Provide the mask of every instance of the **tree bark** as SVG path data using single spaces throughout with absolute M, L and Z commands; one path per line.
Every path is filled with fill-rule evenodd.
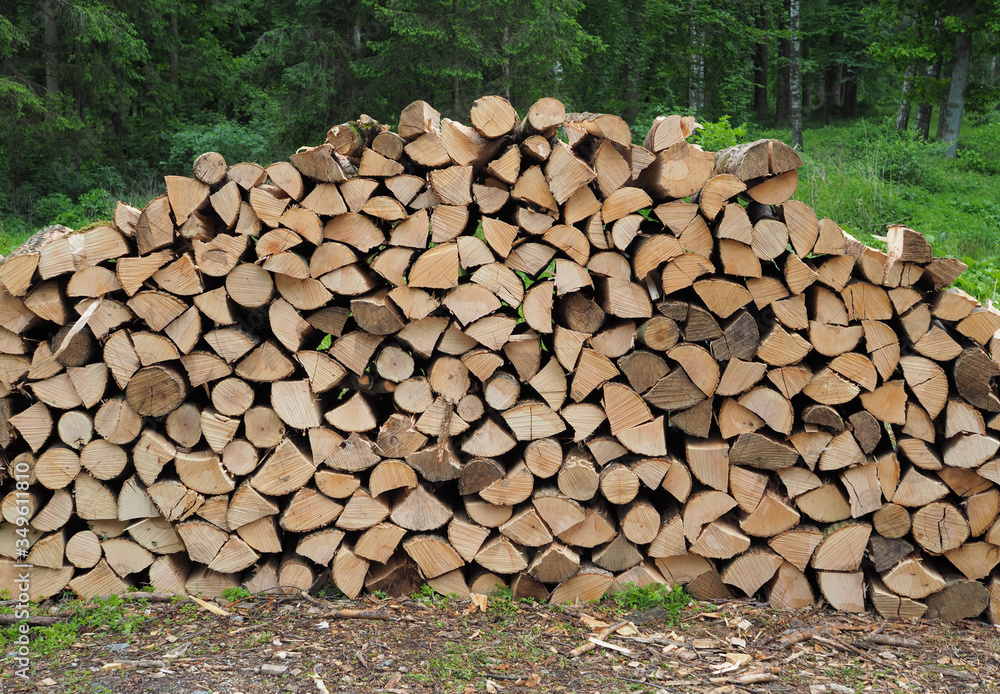
M 960 126 L 965 104 L 966 90 L 968 86 L 971 68 L 972 34 L 969 25 L 973 19 L 974 7 L 974 0 L 962 0 L 959 6 L 959 16 L 962 21 L 964 30 L 954 36 L 954 49 L 955 55 L 948 98 L 939 114 L 938 140 L 951 143 L 944 154 L 950 158 L 956 158 Z
M 639 96 L 638 85 L 641 80 L 639 71 L 630 59 L 625 62 L 622 99 L 625 105 L 623 116 L 625 120 L 630 126 L 635 125 L 639 110 Z M 630 5 L 628 22 L 635 32 L 640 32 L 643 19 L 644 0 L 634 0 Z
M 844 88 L 841 109 L 841 115 L 847 118 L 854 118 L 857 113 L 858 81 L 855 75 L 850 75 L 843 83 Z
M 943 60 L 940 54 L 934 63 L 929 64 L 926 69 L 922 100 L 917 109 L 915 124 L 915 130 L 925 141 L 929 136 L 930 121 L 933 110 L 933 105 L 927 97 L 928 85 L 941 79 Z M 942 21 L 942 13 L 938 11 L 934 24 L 934 34 L 936 38 L 940 32 Z
M 822 111 L 822 121 L 824 126 L 828 125 L 830 121 L 831 111 L 840 97 L 841 83 L 840 65 L 831 65 L 826 71 L 824 77 L 824 87 Z
M 754 74 L 754 107 L 758 121 L 766 120 L 768 105 L 768 43 L 762 42 L 755 45 Z M 755 19 L 756 28 L 760 32 L 767 32 L 770 24 L 765 8 L 762 3 L 758 7 L 758 13 Z
M 915 124 L 915 130 L 925 141 L 929 136 L 930 122 L 934 107 L 933 103 L 927 101 L 919 104 L 916 113 Z M 935 63 L 928 66 L 926 72 L 926 78 L 927 82 L 935 82 L 940 79 L 942 67 L 942 58 L 939 57 Z
M 705 69 L 704 57 L 701 52 L 703 40 L 698 24 L 694 20 L 697 5 L 696 0 L 691 0 L 689 7 L 691 20 L 690 29 L 690 45 L 691 55 L 689 67 L 688 102 L 691 109 L 698 111 L 704 108 L 705 102 L 705 93 L 704 89 Z
M 792 131 L 792 146 L 800 151 L 803 149 L 802 128 L 802 85 L 800 69 L 800 39 L 799 35 L 800 17 L 800 0 L 789 0 L 789 26 L 792 34 L 791 41 L 789 76 L 790 111 Z
M 781 58 L 777 72 L 776 89 L 777 87 L 775 121 L 776 125 L 782 126 L 788 124 L 790 120 L 790 87 L 789 67 L 791 48 L 791 41 L 787 38 L 781 38 L 780 43 L 780 52 Z M 785 0 L 785 11 L 779 14 L 780 18 L 779 29 L 788 30 L 789 4 L 790 0 Z
M 912 87 L 913 78 L 916 68 L 914 63 L 910 63 L 905 72 L 904 77 L 901 96 L 896 116 L 895 127 L 897 131 L 904 131 L 908 129 L 911 111 L 910 94 Z
M 41 0 L 41 9 L 44 16 L 44 45 L 45 83 L 46 95 L 51 103 L 58 96 L 59 88 L 57 38 L 56 10 L 54 0 Z M 47 107 L 47 115 L 52 106 Z
M 178 13 L 175 9 L 171 14 L 170 24 L 172 45 L 170 60 L 170 83 L 176 89 L 179 85 L 179 43 L 178 20 Z

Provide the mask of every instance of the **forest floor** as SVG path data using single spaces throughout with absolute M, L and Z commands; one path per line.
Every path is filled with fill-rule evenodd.
M 374 692 L 401 694 L 432 692 L 636 692 L 717 694 L 762 693 L 959 692 L 995 690 L 1000 679 L 1000 628 L 981 622 L 887 622 L 872 615 L 849 615 L 819 608 L 784 613 L 758 603 L 701 603 L 670 611 L 657 608 L 635 611 L 613 600 L 561 608 L 490 598 L 486 604 L 432 596 L 425 591 L 408 599 L 326 600 L 297 596 L 248 598 L 207 608 L 190 599 L 96 607 L 100 618 L 81 621 L 79 607 L 74 615 L 75 630 L 57 639 L 48 626 L 34 635 L 31 676 L 26 680 L 15 677 L 11 656 L 1 661 L 0 692 L 210 694 Z M 593 650 L 573 659 L 569 653 L 608 626 L 628 622 Z M 363 609 L 383 618 L 336 618 L 334 610 Z M 56 603 L 48 611 L 58 613 L 66 608 Z

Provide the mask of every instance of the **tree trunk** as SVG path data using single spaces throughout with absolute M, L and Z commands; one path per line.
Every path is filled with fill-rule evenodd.
M 915 64 L 910 63 L 905 72 L 902 87 L 902 92 L 896 116 L 895 126 L 897 131 L 904 131 L 908 129 L 910 117 L 911 107 L 909 99 L 912 88 L 912 83 L 915 72 Z
M 824 77 L 824 87 L 822 111 L 822 122 L 824 126 L 829 125 L 830 120 L 831 110 L 838 100 L 840 95 L 841 84 L 840 65 L 831 65 L 826 71 Z
M 933 110 L 933 105 L 927 97 L 928 85 L 941 79 L 943 58 L 939 55 L 934 63 L 928 65 L 926 69 L 925 82 L 923 89 L 922 101 L 918 106 L 915 123 L 915 131 L 925 140 L 929 137 L 930 122 Z M 934 34 L 936 38 L 940 33 L 942 22 L 942 13 L 938 11 L 934 24 Z
M 179 44 L 178 21 L 178 13 L 175 9 L 171 14 L 170 24 L 172 45 L 170 60 L 170 83 L 176 89 L 179 85 Z
M 511 101 L 511 72 L 509 48 L 508 49 L 509 39 L 509 27 L 505 24 L 502 35 L 502 44 L 504 56 L 503 62 L 501 67 L 502 71 L 501 95 L 509 101 Z
M 935 139 L 941 141 L 945 127 L 944 112 L 948 101 L 949 93 L 943 89 L 939 94 L 936 106 L 938 110 L 938 117 L 937 130 L 935 135 Z M 939 76 L 941 82 L 944 87 L 950 85 L 955 64 L 954 57 L 950 61 L 943 63 L 942 70 Z
M 766 119 L 768 107 L 768 46 L 766 42 L 762 42 L 755 45 L 754 74 L 754 104 L 757 120 L 762 121 Z M 767 32 L 769 28 L 769 20 L 764 6 L 760 4 L 755 21 L 756 27 L 759 32 Z
M 800 0 L 789 0 L 789 20 L 792 37 L 791 42 L 789 76 L 790 80 L 789 85 L 792 134 L 792 146 L 800 151 L 803 149 L 802 128 L 802 86 L 800 70 L 800 53 L 799 20 Z
M 54 0 L 42 0 L 41 9 L 44 16 L 44 45 L 45 67 L 45 83 L 46 95 L 50 102 L 47 112 L 52 108 L 51 103 L 57 97 L 59 89 L 57 42 L 56 10 Z
M 689 106 L 693 111 L 698 111 L 704 108 L 705 102 L 704 82 L 705 76 L 705 64 L 702 52 L 702 38 L 698 25 L 694 20 L 696 9 L 696 0 L 691 0 L 689 7 L 691 20 L 690 29 L 690 45 L 691 55 L 689 69 L 688 98 Z
M 938 140 L 951 143 L 945 153 L 950 158 L 956 158 L 960 126 L 965 104 L 966 90 L 968 86 L 971 66 L 972 34 L 968 26 L 973 19 L 974 7 L 974 0 L 962 0 L 959 9 L 959 15 L 966 30 L 956 34 L 954 38 L 954 47 L 955 55 L 948 98 L 939 115 Z
M 929 136 L 930 122 L 934 105 L 928 101 L 919 104 L 917 109 L 915 121 L 915 130 L 925 141 Z M 938 57 L 937 61 L 927 67 L 926 74 L 926 80 L 929 82 L 935 82 L 940 79 L 942 68 L 942 58 Z
M 635 125 L 639 110 L 639 96 L 638 85 L 641 80 L 639 68 L 630 60 L 625 62 L 622 99 L 625 105 L 623 116 L 625 120 L 630 126 Z M 644 0 L 633 0 L 628 15 L 628 24 L 637 32 L 641 31 L 643 19 Z
M 790 120 L 790 87 L 789 66 L 791 51 L 791 41 L 786 38 L 781 38 L 779 46 L 781 59 L 777 70 L 776 89 L 776 103 L 775 124 L 781 126 L 788 124 Z M 785 1 L 785 12 L 779 14 L 780 18 L 779 29 L 788 30 L 789 0 Z
M 841 106 L 841 115 L 847 118 L 854 118 L 857 113 L 858 84 L 856 76 L 850 75 L 844 83 L 844 93 Z

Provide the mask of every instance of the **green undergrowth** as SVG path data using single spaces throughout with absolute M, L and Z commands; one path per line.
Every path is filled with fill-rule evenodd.
M 679 623 L 681 619 L 681 614 L 693 601 L 680 584 L 669 585 L 665 584 L 651 584 L 644 586 L 638 586 L 633 583 L 628 583 L 621 591 L 611 594 L 610 598 L 620 610 L 630 611 L 645 610 L 660 608 L 666 611 L 664 619 L 672 625 Z
M 861 120 L 805 129 L 803 161 L 796 198 L 812 206 L 819 217 L 830 217 L 862 242 L 884 250 L 885 225 L 899 222 L 919 231 L 930 241 L 936 256 L 951 255 L 963 260 L 970 268 L 955 284 L 983 301 L 1000 299 L 1000 148 L 1000 112 L 963 121 L 957 159 L 944 158 L 940 144 L 921 141 L 910 133 L 897 133 L 887 120 Z M 789 142 L 789 130 L 757 130 L 750 133 L 754 137 L 773 137 Z
M 149 603 L 145 600 L 123 600 L 115 595 L 105 599 L 96 598 L 88 601 L 67 597 L 64 601 L 55 603 L 56 611 L 62 615 L 69 614 L 52 625 L 30 627 L 30 652 L 35 655 L 47 655 L 68 648 L 88 634 L 92 633 L 129 635 L 137 631 L 147 621 L 144 612 Z M 19 637 L 19 624 L 0 627 L 0 651 L 5 652 L 15 646 Z M 37 605 L 32 604 L 30 610 L 31 616 L 45 616 L 44 612 L 39 612 Z M 13 608 L 0 608 L 0 613 L 13 614 Z

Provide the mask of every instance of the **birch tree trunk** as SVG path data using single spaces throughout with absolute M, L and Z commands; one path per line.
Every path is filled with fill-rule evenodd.
M 908 129 L 911 111 L 910 94 L 912 90 L 913 77 L 915 73 L 915 66 L 912 62 L 907 68 L 904 77 L 901 96 L 896 116 L 895 127 L 897 131 L 904 131 Z
M 767 43 L 757 43 L 755 49 L 754 72 L 754 107 L 758 121 L 766 120 L 768 104 L 768 48 Z M 759 5 L 758 14 L 755 20 L 757 31 L 765 32 L 770 28 L 765 6 Z
M 803 149 L 802 128 L 802 88 L 800 68 L 800 39 L 799 35 L 800 17 L 800 0 L 790 0 L 789 7 L 789 23 L 791 34 L 790 69 L 790 84 L 789 88 L 792 132 L 792 146 L 800 151 Z
M 698 25 L 694 20 L 696 9 L 696 1 L 692 0 L 689 5 L 691 18 L 690 31 L 691 56 L 690 60 L 688 94 L 689 107 L 696 111 L 703 109 L 705 104 L 704 88 L 705 68 L 704 57 L 702 53 L 702 38 Z

